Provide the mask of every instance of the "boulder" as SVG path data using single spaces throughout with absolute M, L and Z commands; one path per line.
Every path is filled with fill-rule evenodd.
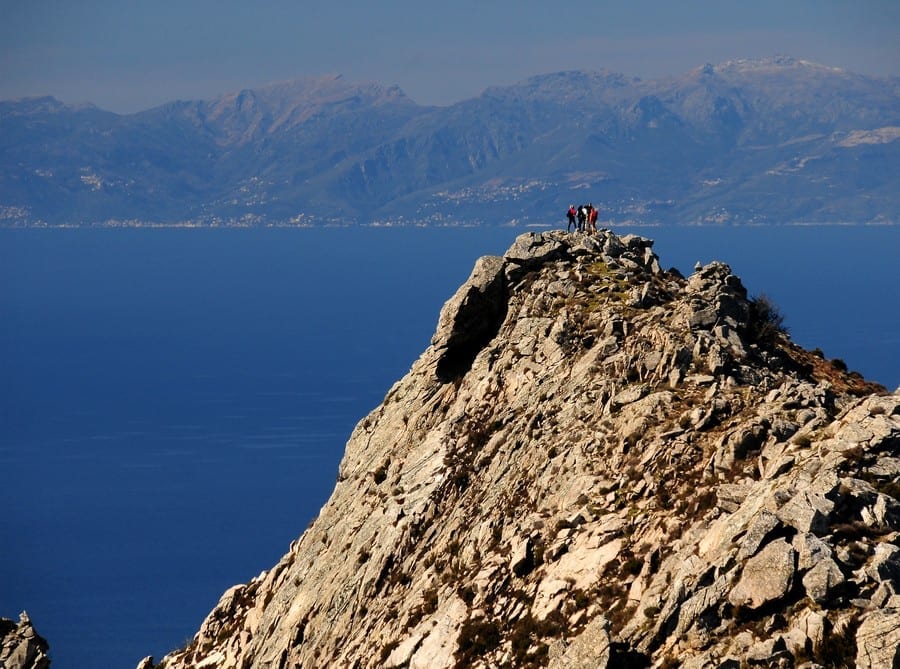
M 717 498 L 717 506 L 721 509 L 730 513 L 737 510 L 745 500 L 752 489 L 752 484 L 729 484 L 720 484 L 716 492 Z
M 856 661 L 856 669 L 891 669 L 900 665 L 900 609 L 893 608 L 874 611 L 865 615 L 856 633 L 857 654 Z
M 834 590 L 845 583 L 846 579 L 837 564 L 831 558 L 824 558 L 815 564 L 802 578 L 803 585 L 808 596 L 815 602 L 819 604 L 826 602 L 831 596 Z
M 533 565 L 531 539 L 526 537 L 519 540 L 514 544 L 511 554 L 510 563 L 510 570 L 517 576 L 522 577 L 530 571 Z
M 758 512 L 751 520 L 746 532 L 740 539 L 740 547 L 738 555 L 738 559 L 746 559 L 754 556 L 763 544 L 766 538 L 770 533 L 781 525 L 779 519 L 772 513 L 764 509 Z
M 733 605 L 755 609 L 769 602 L 777 600 L 785 596 L 791 588 L 795 569 L 795 553 L 791 546 L 782 538 L 768 544 L 756 555 L 747 560 L 738 582 L 728 595 L 728 601 Z
M 558 640 L 553 642 L 549 649 L 549 669 L 583 669 L 589 667 L 593 669 L 606 669 L 610 664 L 611 641 L 609 633 L 609 623 L 605 617 L 597 616 L 589 623 L 581 634 L 571 641 Z
M 752 645 L 747 651 L 745 659 L 750 665 L 763 664 L 767 666 L 772 666 L 771 663 L 778 658 L 786 655 L 787 647 L 783 638 L 778 637 L 760 641 Z
M 872 581 L 881 582 L 891 581 L 895 586 L 900 586 L 900 548 L 894 545 L 886 543 L 880 543 L 875 546 L 874 552 L 866 567 L 866 573 Z
M 823 495 L 802 490 L 795 495 L 777 511 L 776 515 L 785 525 L 789 525 L 804 533 L 811 532 L 818 535 L 828 533 L 828 519 L 834 508 L 834 503 Z
M 820 611 L 806 611 L 801 615 L 784 635 L 787 648 L 794 656 L 810 656 L 820 648 L 825 638 L 825 628 L 826 618 L 824 613 Z
M 715 325 L 718 319 L 718 315 L 715 309 L 711 307 L 704 307 L 695 311 L 690 317 L 689 323 L 692 330 L 709 330 Z
M 794 536 L 792 540 L 792 545 L 797 553 L 797 568 L 801 571 L 807 571 L 824 559 L 829 558 L 833 553 L 829 545 L 811 533 L 802 533 Z
M 530 233 L 518 236 L 503 258 L 507 261 L 506 268 L 507 277 L 514 281 L 520 278 L 526 272 L 553 260 L 563 258 L 567 255 L 568 243 L 561 239 L 550 234 Z

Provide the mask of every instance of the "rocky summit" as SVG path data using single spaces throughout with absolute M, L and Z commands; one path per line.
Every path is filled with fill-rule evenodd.
M 900 394 L 867 382 L 841 364 L 791 343 L 776 307 L 763 297 L 753 297 L 723 262 L 698 267 L 690 277 L 662 268 L 649 239 L 602 230 L 594 235 L 553 232 L 522 234 L 502 257 L 481 257 L 469 278 L 443 307 L 431 344 L 375 410 L 358 423 L 346 447 L 334 492 L 318 516 L 275 567 L 227 591 L 188 644 L 147 668 L 441 667 L 851 667 L 900 667 Z
M 49 646 L 46 640 L 36 632 L 29 617 L 26 612 L 21 612 L 18 624 L 10 619 L 0 617 L 0 669 L 46 669 L 50 668 Z

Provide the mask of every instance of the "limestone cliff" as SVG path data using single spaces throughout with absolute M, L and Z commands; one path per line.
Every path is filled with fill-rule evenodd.
M 777 312 L 765 299 L 749 299 L 741 281 L 721 262 L 701 267 L 689 278 L 661 269 L 650 240 L 602 231 L 596 235 L 550 233 L 521 235 L 503 257 L 482 257 L 468 280 L 442 309 L 433 342 L 375 410 L 358 424 L 347 445 L 333 494 L 316 519 L 274 568 L 226 592 L 189 645 L 162 659 L 161 667 L 279 668 L 302 667 L 739 667 L 744 663 L 779 666 L 897 667 L 900 632 L 900 534 L 900 398 L 793 344 L 781 327 Z

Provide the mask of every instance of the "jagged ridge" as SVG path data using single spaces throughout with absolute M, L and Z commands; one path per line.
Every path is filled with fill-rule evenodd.
M 0 225 L 168 225 L 491 224 L 513 221 L 540 223 L 548 209 L 561 213 L 587 191 L 602 208 L 601 220 L 668 224 L 897 222 L 900 218 L 897 132 L 900 95 L 893 79 L 872 78 L 787 58 L 707 65 L 676 77 L 644 81 L 609 72 L 557 72 L 496 88 L 448 107 L 418 106 L 395 87 L 348 82 L 338 77 L 309 78 L 226 94 L 215 99 L 175 102 L 123 117 L 94 108 L 72 108 L 50 98 L 0 102 Z
M 595 236 L 549 233 L 520 236 L 503 257 L 482 257 L 468 280 L 443 308 L 432 344 L 373 412 L 358 424 L 347 445 L 334 493 L 313 523 L 275 568 L 227 592 L 189 645 L 162 660 L 163 667 L 470 667 L 736 666 L 742 660 L 780 666 L 836 659 L 863 667 L 892 666 L 900 630 L 899 574 L 900 398 L 792 344 L 763 300 L 750 300 L 740 280 L 722 262 L 701 267 L 689 278 L 661 269 L 650 240 L 602 231 Z
M 20 615 L 18 623 L 6 618 L 0 618 L 0 668 L 7 669 L 46 669 L 50 668 L 49 646 L 46 640 L 36 632 L 27 613 L 23 611 Z

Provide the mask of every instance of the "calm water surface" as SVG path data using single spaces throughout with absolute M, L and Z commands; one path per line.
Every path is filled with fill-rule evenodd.
M 143 655 L 161 656 L 190 637 L 224 590 L 274 565 L 317 512 L 332 489 L 344 444 L 355 423 L 376 405 L 428 344 L 441 305 L 467 276 L 478 255 L 503 253 L 520 230 L 492 229 L 237 230 L 0 230 L 0 507 L 0 615 L 13 618 L 24 608 L 50 643 L 55 668 L 134 667 Z M 799 228 L 623 228 L 655 239 L 662 265 L 689 274 L 695 261 L 728 261 L 752 294 L 765 293 L 782 309 L 795 342 L 822 350 L 892 389 L 900 385 L 900 271 L 896 262 L 900 227 Z

